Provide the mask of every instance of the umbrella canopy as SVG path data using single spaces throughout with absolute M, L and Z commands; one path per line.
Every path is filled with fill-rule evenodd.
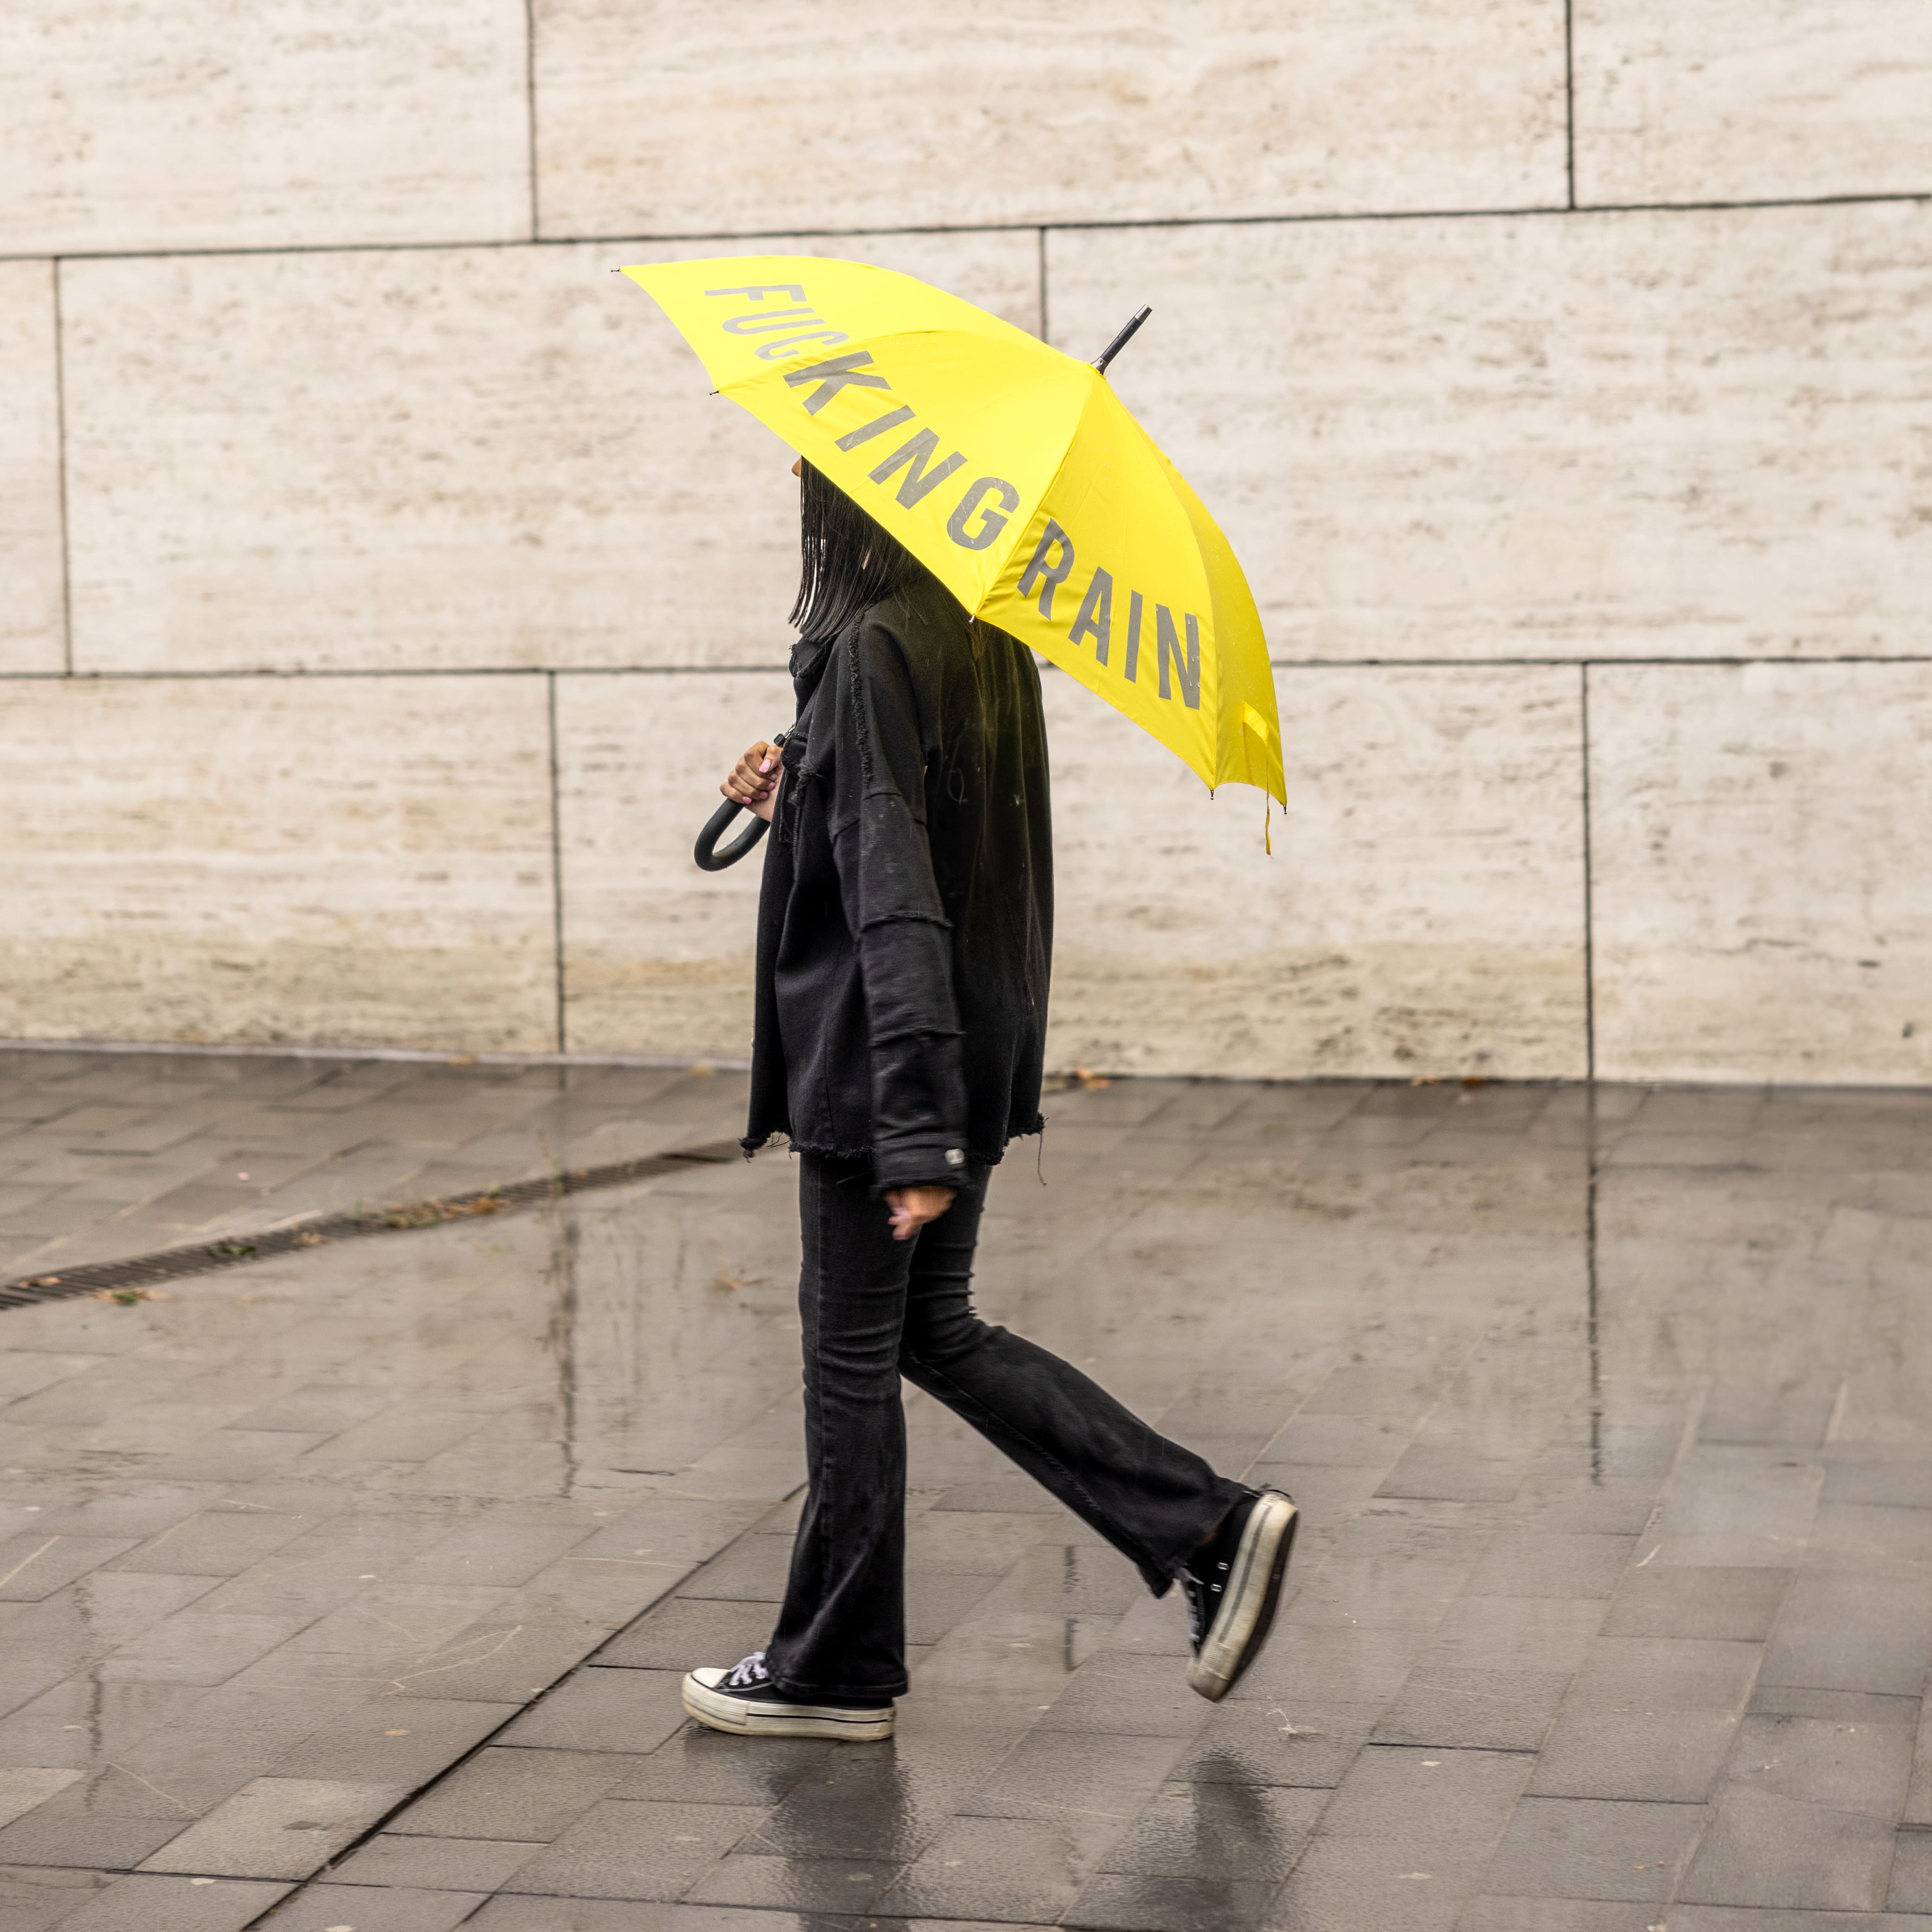
M 748 410 L 855 500 L 938 577 L 968 610 L 1037 649 L 1174 752 L 1209 784 L 1250 783 L 1285 802 L 1280 737 L 1270 667 L 1254 601 L 1229 544 L 1184 478 L 1114 394 L 1102 374 L 974 306 L 908 276 L 864 265 L 814 256 L 733 256 L 626 268 L 695 349 L 718 391 Z

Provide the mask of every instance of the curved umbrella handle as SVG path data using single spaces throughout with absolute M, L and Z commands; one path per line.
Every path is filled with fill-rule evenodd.
M 698 867 L 710 872 L 727 868 L 746 856 L 762 840 L 768 829 L 767 820 L 754 817 L 747 830 L 721 850 L 716 843 L 734 817 L 745 808 L 734 801 L 726 800 L 708 820 L 699 834 L 693 854 Z

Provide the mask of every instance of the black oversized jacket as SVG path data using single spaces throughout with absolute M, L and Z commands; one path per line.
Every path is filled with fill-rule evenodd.
M 755 1026 L 747 1150 L 782 1132 L 802 1151 L 872 1159 L 874 1190 L 954 1182 L 965 1162 L 997 1162 L 1011 1137 L 1038 1131 L 1052 928 L 1051 843 L 1046 742 L 1038 671 L 1029 652 L 1004 633 L 970 622 L 938 581 L 922 574 L 909 590 L 869 610 L 834 640 L 800 644 L 792 663 L 800 712 L 782 752 L 784 771 L 766 857 L 758 920 Z

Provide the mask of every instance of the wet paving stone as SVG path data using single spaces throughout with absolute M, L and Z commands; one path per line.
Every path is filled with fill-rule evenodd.
M 1210 1707 L 1185 1688 L 1185 1618 L 1096 1537 L 926 1397 L 910 1400 L 908 1598 L 914 1686 L 887 1745 L 717 1737 L 683 1718 L 680 1674 L 762 1646 L 783 1590 L 800 1484 L 792 1172 L 781 1155 L 172 1282 L 167 1300 L 49 1304 L 0 1312 L 0 1929 L 320 1932 L 814 1932 L 1063 1924 L 1163 1932 L 1932 1932 L 1932 1366 L 1918 1294 L 1932 1096 L 1537 1088 L 1146 1082 L 1054 1095 L 1048 1189 L 996 1181 L 976 1287 L 988 1315 L 1062 1352 L 1228 1471 L 1294 1492 L 1306 1518 L 1273 1642 L 1228 1699 Z M 133 1231 L 225 1227 L 428 1186 L 730 1136 L 742 1080 L 653 1071 L 139 1061 L 0 1055 L 0 1112 L 16 1161 L 0 1178 L 0 1238 L 79 1257 Z

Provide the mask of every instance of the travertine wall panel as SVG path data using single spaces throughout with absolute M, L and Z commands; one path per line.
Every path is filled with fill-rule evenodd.
M 1560 206 L 1565 196 L 1564 21 L 1560 0 L 1328 0 L 1286 8 L 1260 0 L 1207 0 L 1166 10 L 1076 0 L 1048 9 L 1013 0 L 966 0 L 944 8 L 849 0 L 803 9 L 764 2 L 722 10 L 699 0 L 539 0 L 535 12 L 540 231 L 548 235 L 755 233 L 787 226 L 853 229 L 1369 210 Z
M 523 238 L 530 232 L 526 22 L 523 0 L 282 0 L 271 8 L 232 0 L 8 0 L 0 25 L 0 250 L 52 253 Z
M 534 678 L 0 681 L 0 758 L 7 836 L 0 842 L 0 1036 L 322 1042 L 542 1050 L 554 1046 L 554 980 L 545 681 Z
M 1288 811 L 1274 818 L 1273 856 L 1264 854 L 1260 795 L 1234 786 L 1211 798 L 1172 756 L 1064 676 L 1048 674 L 1058 896 L 1050 1064 L 1259 1077 L 1460 1073 L 1572 1078 L 1585 1071 L 1580 676 L 1570 668 L 1336 669 L 1284 670 L 1276 680 L 1288 763 Z
M 1605 1078 L 1922 1084 L 1932 1080 L 1932 664 L 1610 667 L 1591 672 L 1592 841 L 1598 1070 Z
M 0 672 L 58 671 L 64 649 L 54 264 L 47 262 L 0 262 Z
M 1691 7 L 1665 0 L 1574 0 L 1576 163 L 1578 200 L 1585 204 L 1760 200 L 1932 192 L 1932 8 L 1912 0 L 1702 0 Z
M 1922 513 L 1932 422 L 1932 204 L 1071 232 L 1049 235 L 1047 299 L 1052 339 L 1076 353 L 1094 353 L 1136 301 L 1151 302 L 1155 317 L 1113 368 L 1112 380 L 1224 522 L 1250 573 L 1274 649 L 1290 658 L 1829 655 L 1918 649 L 1932 589 L 1932 525 Z
M 562 868 L 567 1042 L 572 1049 L 741 1059 L 750 1052 L 755 912 L 764 848 L 722 873 L 705 874 L 692 863 L 692 848 L 700 828 L 721 802 L 716 787 L 746 746 L 784 729 L 794 715 L 791 684 L 782 672 L 578 674 L 557 679 L 560 836 Z M 730 836 L 748 823 L 741 814 Z
M 1060 675 L 1046 673 L 1054 790 L 1058 915 L 1049 1064 L 1265 1077 L 1373 1072 L 1574 1076 L 1584 1070 L 1579 682 L 1570 669 L 1336 670 L 1284 671 L 1279 690 L 1290 756 L 1290 807 L 1265 855 L 1260 795 L 1236 787 L 1211 798 L 1173 756 Z M 754 918 L 761 855 L 711 877 L 692 867 L 689 848 L 736 752 L 790 719 L 790 682 L 779 674 L 566 675 L 556 681 L 568 1041 L 573 1050 L 740 1057 L 749 1048 Z
M 452 668 L 782 662 L 798 567 L 796 489 L 783 446 L 736 406 L 712 395 L 700 365 L 651 301 L 614 268 L 698 250 L 632 244 L 82 262 L 67 271 L 68 430 L 76 665 L 82 670 Z M 1039 326 L 1036 238 L 1000 234 L 707 244 L 719 253 L 841 253 L 938 280 L 1030 329 Z

